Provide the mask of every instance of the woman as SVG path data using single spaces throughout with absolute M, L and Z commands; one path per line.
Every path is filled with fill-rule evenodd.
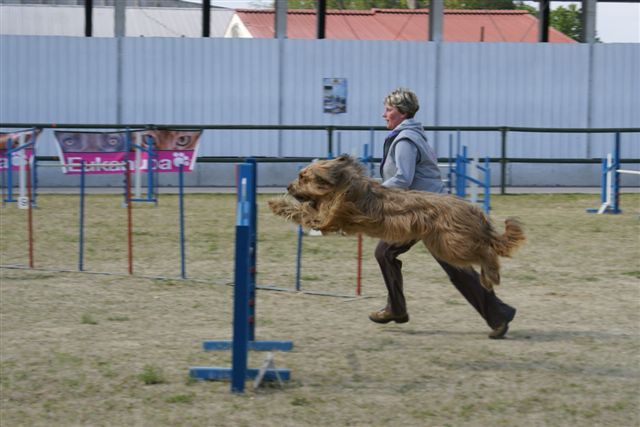
M 435 153 L 429 145 L 421 123 L 417 122 L 413 117 L 419 109 L 419 103 L 416 95 L 408 89 L 399 88 L 387 95 L 384 101 L 384 111 L 383 116 L 391 132 L 385 140 L 380 170 L 384 186 L 438 193 L 444 193 L 446 188 L 441 178 Z M 515 316 L 516 309 L 502 302 L 493 291 L 486 290 L 480 283 L 478 273 L 472 269 L 459 269 L 435 258 L 449 276 L 452 283 L 483 318 L 492 330 L 488 338 L 502 339 L 508 331 L 509 324 Z M 403 292 L 402 264 L 398 257 L 409 250 L 417 241 L 409 242 L 405 244 L 391 244 L 380 240 L 374 252 L 380 266 L 383 278 L 388 291 L 387 306 L 370 314 L 369 319 L 377 323 L 387 323 L 393 321 L 397 323 L 404 323 L 410 321 Z

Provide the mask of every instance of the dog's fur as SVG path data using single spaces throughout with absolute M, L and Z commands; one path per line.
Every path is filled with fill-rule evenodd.
M 496 231 L 488 218 L 478 207 L 456 196 L 388 188 L 365 176 L 362 165 L 349 156 L 342 156 L 332 160 L 322 160 L 307 166 L 288 187 L 289 195 L 268 201 L 273 212 L 305 227 L 327 232 L 339 232 L 347 234 L 361 233 L 391 243 L 404 243 L 420 239 L 435 257 L 459 268 L 466 268 L 476 264 L 481 267 L 481 284 L 489 290 L 500 282 L 499 256 L 507 257 L 526 239 L 519 220 L 511 218 L 505 219 L 506 231 L 502 235 Z

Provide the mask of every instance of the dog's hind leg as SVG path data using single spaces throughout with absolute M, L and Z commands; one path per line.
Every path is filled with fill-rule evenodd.
M 494 251 L 490 251 L 490 253 L 486 256 L 481 264 L 481 268 L 480 281 L 483 287 L 489 290 L 492 290 L 494 285 L 499 285 L 500 281 L 500 266 L 498 258 Z

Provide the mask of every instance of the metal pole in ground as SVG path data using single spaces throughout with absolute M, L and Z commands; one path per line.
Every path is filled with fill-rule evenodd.
M 80 215 L 79 224 L 79 253 L 78 270 L 83 272 L 83 259 L 84 237 L 84 222 L 85 200 L 85 161 L 81 159 L 81 166 L 80 189 L 80 208 L 79 217 Z
M 501 171 L 501 195 L 506 195 L 506 181 L 507 151 L 507 128 L 500 128 L 501 138 L 501 155 L 500 159 Z
M 179 209 L 180 231 L 180 248 L 181 270 L 181 278 L 184 279 L 186 278 L 185 251 L 184 213 L 184 185 L 183 168 L 183 164 L 179 164 Z
M 32 194 L 31 183 L 29 179 L 27 179 L 27 184 L 28 210 L 28 229 L 29 251 L 29 267 L 32 268 L 34 267 L 33 254 L 33 227 L 32 204 Z M 30 173 L 30 166 L 28 162 L 26 162 L 26 172 L 28 176 Z
M 128 155 L 127 157 L 125 167 L 125 172 L 126 190 L 125 194 L 127 214 L 127 237 L 128 243 L 127 247 L 128 251 L 128 272 L 131 276 L 133 273 L 133 253 L 132 230 L 132 215 L 131 186 L 130 165 Z
M 296 264 L 296 268 L 295 287 L 296 291 L 300 291 L 301 285 L 300 283 L 301 279 L 301 257 L 302 253 L 303 235 L 304 234 L 303 229 L 301 225 L 299 225 L 297 231 L 297 245 Z
M 618 171 L 620 168 L 620 132 L 616 132 L 615 137 L 615 141 L 613 157 L 613 171 L 612 169 L 613 177 L 613 213 L 617 214 L 621 212 L 620 207 L 620 174 Z

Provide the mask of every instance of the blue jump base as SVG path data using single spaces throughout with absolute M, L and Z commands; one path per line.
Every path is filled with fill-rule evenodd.
M 248 350 L 259 351 L 291 351 L 293 347 L 293 341 L 248 341 Z M 209 351 L 228 350 L 233 348 L 233 340 L 223 340 L 217 341 L 203 341 L 203 347 L 204 351 Z
M 621 212 L 623 211 L 616 207 L 609 206 L 601 213 L 606 214 L 618 214 L 623 213 Z M 588 213 L 599 213 L 600 209 L 596 208 L 589 208 L 585 210 Z
M 226 380 L 231 379 L 232 373 L 232 368 L 228 367 L 192 367 L 190 370 L 190 377 L 201 380 Z M 266 381 L 276 381 L 279 376 L 282 381 L 286 381 L 290 380 L 290 373 L 289 369 L 277 368 L 275 369 L 267 369 L 263 379 Z M 254 368 L 247 368 L 246 373 L 246 379 L 255 379 L 259 373 L 260 369 Z

